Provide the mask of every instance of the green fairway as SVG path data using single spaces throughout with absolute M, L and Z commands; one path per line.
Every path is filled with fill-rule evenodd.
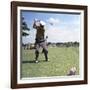
M 22 78 L 27 77 L 45 77 L 49 76 L 47 77 L 52 76 L 63 76 L 67 75 L 67 74 L 71 67 L 76 67 L 77 71 L 76 72 L 78 76 L 79 72 L 79 47 L 67 47 L 69 48 L 65 47 L 50 47 L 48 48 L 49 54 L 48 52 L 49 60 L 50 61 L 46 62 L 43 53 L 42 55 L 40 51 L 39 60 L 39 62 L 37 63 L 34 62 L 35 55 L 34 52 L 36 51 L 32 50 L 26 50 L 22 49 L 22 56 L 21 71 L 21 76 Z

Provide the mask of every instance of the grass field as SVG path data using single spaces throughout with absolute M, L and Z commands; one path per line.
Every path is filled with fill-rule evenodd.
M 48 52 L 49 60 L 47 63 L 45 60 L 44 55 L 40 53 L 39 60 L 39 62 L 37 63 L 34 62 L 35 55 L 34 52 L 36 51 L 32 50 L 26 50 L 22 49 L 22 57 L 21 72 L 21 76 L 22 78 L 27 77 L 45 77 L 49 76 L 47 77 L 52 76 L 63 76 L 67 75 L 67 74 L 70 69 L 70 68 L 75 66 L 77 69 L 76 73 L 77 73 L 78 76 L 79 72 L 79 47 L 67 47 L 69 48 L 65 47 L 52 47 L 54 48 L 49 47 L 48 49 L 49 53 Z

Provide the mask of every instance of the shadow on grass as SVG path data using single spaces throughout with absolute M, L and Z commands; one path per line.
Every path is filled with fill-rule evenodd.
M 33 61 L 23 61 L 21 62 L 25 64 L 26 63 L 36 63 L 35 60 L 31 60 Z M 39 60 L 41 61 L 37 61 L 39 62 L 37 63 L 48 62 L 44 60 Z
M 22 61 L 22 63 L 35 63 L 35 61 Z

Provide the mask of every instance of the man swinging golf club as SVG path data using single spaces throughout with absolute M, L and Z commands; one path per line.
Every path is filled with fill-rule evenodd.
M 35 62 L 37 63 L 38 62 L 39 52 L 40 47 L 44 48 L 43 49 L 44 57 L 45 55 L 45 60 L 48 61 L 48 54 L 47 43 L 45 39 L 44 38 L 45 28 L 44 30 L 45 23 L 43 21 L 35 19 L 34 21 L 33 28 L 37 30 L 36 34 L 35 45 Z

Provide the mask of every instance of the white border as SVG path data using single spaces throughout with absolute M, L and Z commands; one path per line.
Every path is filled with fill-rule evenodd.
M 65 81 L 73 81 L 80 80 L 84 80 L 84 48 L 83 50 L 84 44 L 84 25 L 83 27 L 84 23 L 84 17 L 83 19 L 84 15 L 84 11 L 82 10 L 78 10 L 64 9 L 59 9 L 45 8 L 41 8 L 27 7 L 18 7 L 17 10 L 17 83 L 19 84 L 32 83 L 36 83 L 51 82 L 58 82 L 62 81 L 60 82 Z M 60 12 L 64 11 L 62 12 L 80 12 L 81 14 L 81 31 L 80 35 L 81 33 L 80 37 L 81 41 L 80 39 L 80 54 L 79 52 L 80 56 L 80 62 L 79 60 L 80 66 L 80 73 L 79 71 L 80 75 L 72 76 L 60 76 L 56 77 L 58 76 L 50 77 L 45 77 L 31 78 L 26 78 L 20 79 L 20 10 L 26 10 L 41 11 L 49 11 Z

